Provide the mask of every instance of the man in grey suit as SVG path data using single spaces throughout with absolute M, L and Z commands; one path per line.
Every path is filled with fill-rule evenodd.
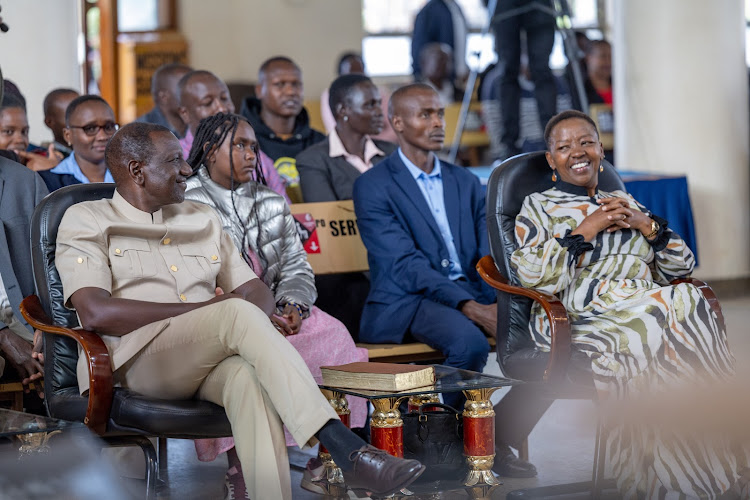
M 31 264 L 30 237 L 30 228 L 31 218 L 34 208 L 47 193 L 47 188 L 39 175 L 23 166 L 0 155 L 0 376 L 7 362 L 18 372 L 25 387 L 42 376 L 41 334 L 35 334 L 20 314 L 19 306 L 24 296 L 33 294 L 35 290 Z M 38 393 L 43 395 L 40 387 Z

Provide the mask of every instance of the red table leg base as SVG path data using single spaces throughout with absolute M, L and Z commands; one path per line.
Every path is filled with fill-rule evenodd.
M 502 484 L 491 471 L 495 455 L 494 451 L 495 439 L 494 418 L 495 414 L 489 397 L 495 389 L 476 389 L 463 391 L 467 398 L 463 414 L 463 420 L 464 454 L 470 469 L 464 481 L 466 487 L 487 485 L 492 486 Z

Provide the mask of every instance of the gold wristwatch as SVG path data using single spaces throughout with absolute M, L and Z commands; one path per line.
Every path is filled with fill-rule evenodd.
M 645 235 L 645 238 L 649 240 L 653 238 L 657 235 L 658 232 L 660 227 L 656 220 L 652 219 L 651 222 L 651 231 L 649 234 Z

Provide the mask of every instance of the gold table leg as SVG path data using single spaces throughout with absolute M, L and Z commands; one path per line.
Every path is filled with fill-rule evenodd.
M 370 422 L 371 432 L 371 444 L 375 447 L 381 449 L 394 456 L 403 458 L 404 454 L 403 437 L 403 421 L 398 407 L 400 403 L 406 396 L 394 397 L 374 399 L 371 402 L 375 408 L 372 414 Z M 404 488 L 399 492 L 406 497 L 414 494 L 409 490 Z
M 344 484 L 343 472 L 335 463 L 327 449 L 320 443 L 319 448 L 318 457 L 324 465 L 324 476 L 323 481 L 332 484 Z M 340 419 L 346 427 L 350 427 L 350 411 L 346 397 L 343 393 L 336 391 L 321 390 L 327 399 L 330 405 L 334 408 Z
M 45 453 L 49 452 L 48 440 L 53 436 L 62 433 L 61 429 L 50 432 L 43 432 L 23 434 L 17 436 L 22 443 L 19 449 L 19 461 L 28 458 L 36 453 Z
M 440 403 L 439 394 L 435 393 L 426 394 L 410 396 L 408 402 L 408 412 L 417 412 L 421 406 L 430 403 Z M 429 406 L 424 409 L 429 410 Z
M 485 485 L 492 486 L 502 484 L 494 475 L 491 470 L 494 463 L 495 430 L 494 425 L 494 412 L 490 397 L 496 388 L 474 389 L 463 391 L 467 399 L 463 413 L 464 429 L 464 453 L 469 467 L 469 471 L 464 481 L 464 486 L 481 486 Z

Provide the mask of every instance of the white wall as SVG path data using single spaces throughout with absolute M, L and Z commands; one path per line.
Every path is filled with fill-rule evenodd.
M 616 106 L 616 163 L 624 169 L 679 174 L 687 174 L 696 227 L 700 265 L 696 275 L 705 279 L 725 279 L 750 276 L 750 194 L 748 108 L 748 78 L 744 52 L 745 48 L 744 0 L 709 2 L 702 0 L 630 0 L 616 3 L 614 53 L 614 90 Z
M 361 51 L 361 41 L 363 36 L 361 2 L 356 0 L 225 0 L 217 1 L 195 0 L 179 0 L 179 22 L 182 32 L 189 42 L 189 59 L 194 68 L 211 70 L 226 81 L 256 81 L 258 68 L 263 61 L 272 56 L 283 55 L 290 57 L 302 68 L 306 99 L 316 99 L 336 76 L 335 64 L 339 54 L 345 51 Z
M 43 122 L 43 99 L 50 90 L 59 87 L 68 87 L 80 90 L 81 86 L 77 52 L 78 16 L 78 0 L 2 0 L 0 15 L 10 28 L 7 33 L 0 32 L 0 64 L 4 77 L 16 83 L 26 99 L 31 141 L 37 143 L 52 139 L 52 135 Z

